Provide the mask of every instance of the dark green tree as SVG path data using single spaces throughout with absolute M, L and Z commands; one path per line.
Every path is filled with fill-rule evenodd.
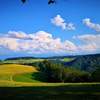
M 100 82 L 100 67 L 98 67 L 92 74 L 93 81 Z

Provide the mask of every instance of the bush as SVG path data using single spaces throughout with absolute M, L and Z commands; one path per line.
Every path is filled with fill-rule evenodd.
M 89 77 L 91 77 L 89 73 L 87 72 L 82 71 L 72 68 L 64 68 L 63 75 L 64 80 L 63 78 L 64 82 L 86 82 L 91 80 L 91 78 Z
M 93 81 L 100 82 L 100 68 L 97 68 L 92 74 Z

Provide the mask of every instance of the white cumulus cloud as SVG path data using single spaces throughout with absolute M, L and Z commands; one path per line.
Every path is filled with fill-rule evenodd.
M 57 15 L 57 16 L 51 19 L 51 23 L 52 23 L 56 26 L 60 27 L 64 30 L 75 30 L 75 27 L 73 23 L 66 23 L 64 19 L 59 15 Z
M 9 48 L 9 49 L 14 51 L 19 50 L 19 44 L 17 40 L 18 39 L 9 38 L 5 37 L 1 37 L 0 40 L 0 46 L 7 48 Z
M 83 18 L 83 23 L 90 28 L 96 30 L 94 31 L 100 32 L 100 24 L 96 24 L 90 21 L 92 20 L 89 18 L 85 18 L 84 20 Z

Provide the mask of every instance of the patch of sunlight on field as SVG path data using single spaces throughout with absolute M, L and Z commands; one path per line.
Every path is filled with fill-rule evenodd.
M 1 80 L 0 83 L 0 87 L 15 87 L 28 86 L 45 86 L 47 84 L 45 83 L 41 83 L 43 84 L 39 83 L 33 83 L 25 82 L 21 82 L 11 81 Z
M 86 87 L 84 88 L 93 87 L 100 86 L 100 83 L 33 83 L 25 82 L 21 82 L 9 81 L 1 80 L 0 83 L 0 87 L 16 87 L 29 86 L 37 86 L 35 87 L 40 86 L 44 87 L 49 86 L 49 87 L 56 86 L 60 86 L 73 87 L 78 87 L 76 88 L 81 87 Z
M 37 69 L 36 71 L 35 67 L 23 65 L 13 64 L 3 64 L 5 65 L 0 65 L 0 74 L 17 74 L 26 73 L 33 72 L 37 72 Z
M 61 60 L 61 61 L 68 62 L 69 62 L 75 59 L 76 58 L 64 58 L 62 59 Z
M 13 81 L 14 81 L 13 78 L 16 74 L 17 75 L 27 73 L 38 72 L 35 67 L 23 65 L 13 64 L 3 64 L 5 65 L 0 65 L 0 83 L 2 80 Z

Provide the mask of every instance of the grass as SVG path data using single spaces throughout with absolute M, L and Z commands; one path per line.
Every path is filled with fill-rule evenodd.
M 5 80 L 10 81 L 14 81 L 13 78 L 15 76 L 21 74 L 29 73 L 38 72 L 35 68 L 36 67 L 22 65 L 14 64 L 3 64 L 5 65 L 0 65 L 0 81 Z
M 6 60 L 1 62 L 4 64 L 27 64 L 36 62 L 40 62 L 44 60 L 45 59 L 19 59 L 17 60 Z
M 0 100 L 4 100 L 7 99 L 7 100 L 12 98 L 14 100 L 100 100 L 100 84 L 96 83 L 83 83 L 85 84 L 81 83 L 32 83 L 34 84 L 29 83 L 32 85 L 25 86 L 21 87 L 23 86 L 5 87 L 0 87 Z M 25 82 L 24 85 L 26 85 Z
M 25 73 L 32 72 L 36 72 L 38 71 L 34 68 L 36 67 L 22 65 L 14 64 L 3 64 L 5 65 L 0 65 L 0 74 L 16 74 Z
M 27 73 L 23 74 L 15 75 L 13 78 L 14 81 L 19 82 L 40 82 L 38 81 L 33 79 L 32 74 L 33 73 Z
M 0 65 L 0 84 L 1 88 L 3 86 L 20 86 L 18 85 L 24 86 L 28 86 L 29 84 L 29 87 L 32 83 L 36 83 L 45 82 L 45 76 L 43 75 L 44 74 L 38 71 L 37 70 L 35 67 L 23 65 L 13 64 L 3 64 L 5 65 Z
M 46 80 L 44 74 L 41 72 L 36 72 L 32 73 L 28 73 L 16 75 L 13 77 L 13 80 L 19 82 L 34 82 L 35 83 L 46 82 Z
M 64 58 L 60 60 L 64 62 L 69 62 L 75 59 L 76 58 Z

